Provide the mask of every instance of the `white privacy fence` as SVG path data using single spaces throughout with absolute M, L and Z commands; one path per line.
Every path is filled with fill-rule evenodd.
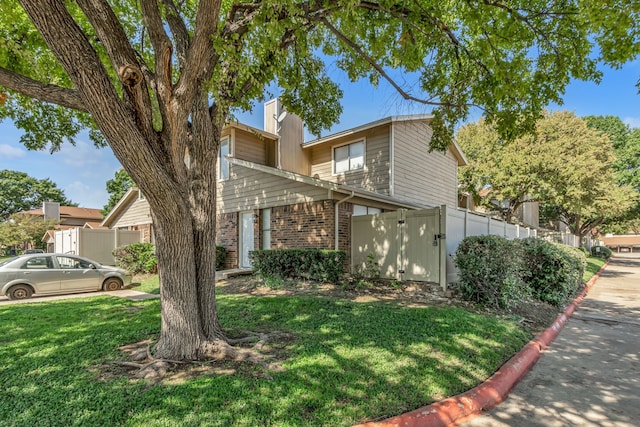
M 457 281 L 458 277 L 454 262 L 455 253 L 459 245 L 465 237 L 483 235 L 494 235 L 504 237 L 508 239 L 536 237 L 538 232 L 534 229 L 513 224 L 487 216 L 469 212 L 468 210 L 460 209 L 453 210 L 442 207 L 446 212 L 446 247 L 447 257 L 446 261 L 447 283 L 453 283 Z
M 518 225 L 461 209 L 450 209 L 443 205 L 438 208 L 410 211 L 403 210 L 386 213 L 352 217 L 351 256 L 352 268 L 363 268 L 370 256 L 380 267 L 382 276 L 405 280 L 427 281 L 439 283 L 446 290 L 446 283 L 456 283 L 459 277 L 454 262 L 455 252 L 463 239 L 470 236 L 493 235 L 511 239 L 533 237 L 538 237 L 538 230 Z M 580 240 L 571 235 L 562 237 L 562 232 L 548 238 L 553 241 L 580 246 Z
M 141 241 L 141 231 L 135 231 L 112 229 L 95 229 L 81 228 L 77 227 L 72 229 L 55 231 L 54 253 L 68 253 L 86 257 L 103 264 L 110 265 L 115 265 L 115 260 L 112 251 L 117 247 L 133 243 L 137 243 Z
M 574 247 L 584 247 L 588 250 L 590 250 L 594 243 L 590 236 L 586 236 L 580 239 L 580 237 L 567 232 L 551 231 L 542 231 L 539 233 L 539 237 L 545 240 L 556 243 L 560 243 L 566 245 Z

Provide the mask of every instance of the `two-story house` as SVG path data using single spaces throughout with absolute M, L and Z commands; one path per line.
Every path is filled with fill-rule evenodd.
M 263 130 L 236 123 L 229 124 L 223 131 L 218 162 L 217 215 L 217 244 L 225 246 L 228 254 L 226 267 L 250 267 L 249 252 L 254 249 L 283 248 L 313 248 L 349 250 L 351 242 L 351 216 L 404 209 L 417 209 L 446 205 L 452 208 L 457 207 L 457 167 L 467 162 L 455 142 L 444 152 L 428 152 L 432 133 L 429 115 L 396 116 L 383 119 L 312 141 L 303 142 L 303 124 L 299 117 L 282 111 L 277 99 L 265 104 Z M 103 225 L 113 228 L 134 228 L 150 223 L 149 206 L 137 196 L 137 189 L 132 189 L 103 221 Z

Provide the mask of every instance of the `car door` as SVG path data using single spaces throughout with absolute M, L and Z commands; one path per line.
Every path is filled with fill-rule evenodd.
M 96 290 L 100 289 L 101 283 L 101 279 L 99 271 L 90 263 L 82 259 L 70 256 L 55 256 L 56 263 L 61 272 L 60 289 L 64 291 L 81 290 Z
M 44 256 L 32 257 L 26 260 L 22 265 L 18 273 L 18 278 L 23 279 L 27 283 L 31 283 L 35 289 L 35 293 L 50 293 L 59 291 L 60 287 L 60 272 L 54 268 L 54 264 L 51 256 L 43 255 Z

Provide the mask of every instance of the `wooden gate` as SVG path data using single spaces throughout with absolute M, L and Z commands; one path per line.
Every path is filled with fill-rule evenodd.
M 359 269 L 365 268 L 368 259 L 372 257 L 374 261 L 378 263 L 382 277 L 404 280 L 426 281 L 438 283 L 445 288 L 446 284 L 446 246 L 444 241 L 446 226 L 444 221 L 446 217 L 445 207 L 422 210 L 402 210 L 380 214 L 352 217 L 351 241 L 351 250 L 352 268 Z

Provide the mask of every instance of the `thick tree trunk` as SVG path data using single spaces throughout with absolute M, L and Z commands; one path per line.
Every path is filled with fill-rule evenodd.
M 191 219 L 188 211 L 175 206 L 165 206 L 154 209 L 153 216 L 156 233 L 156 249 L 161 290 L 161 335 L 155 348 L 156 356 L 160 358 L 183 360 L 197 359 L 205 339 L 201 321 L 196 282 L 196 248 L 193 238 Z

